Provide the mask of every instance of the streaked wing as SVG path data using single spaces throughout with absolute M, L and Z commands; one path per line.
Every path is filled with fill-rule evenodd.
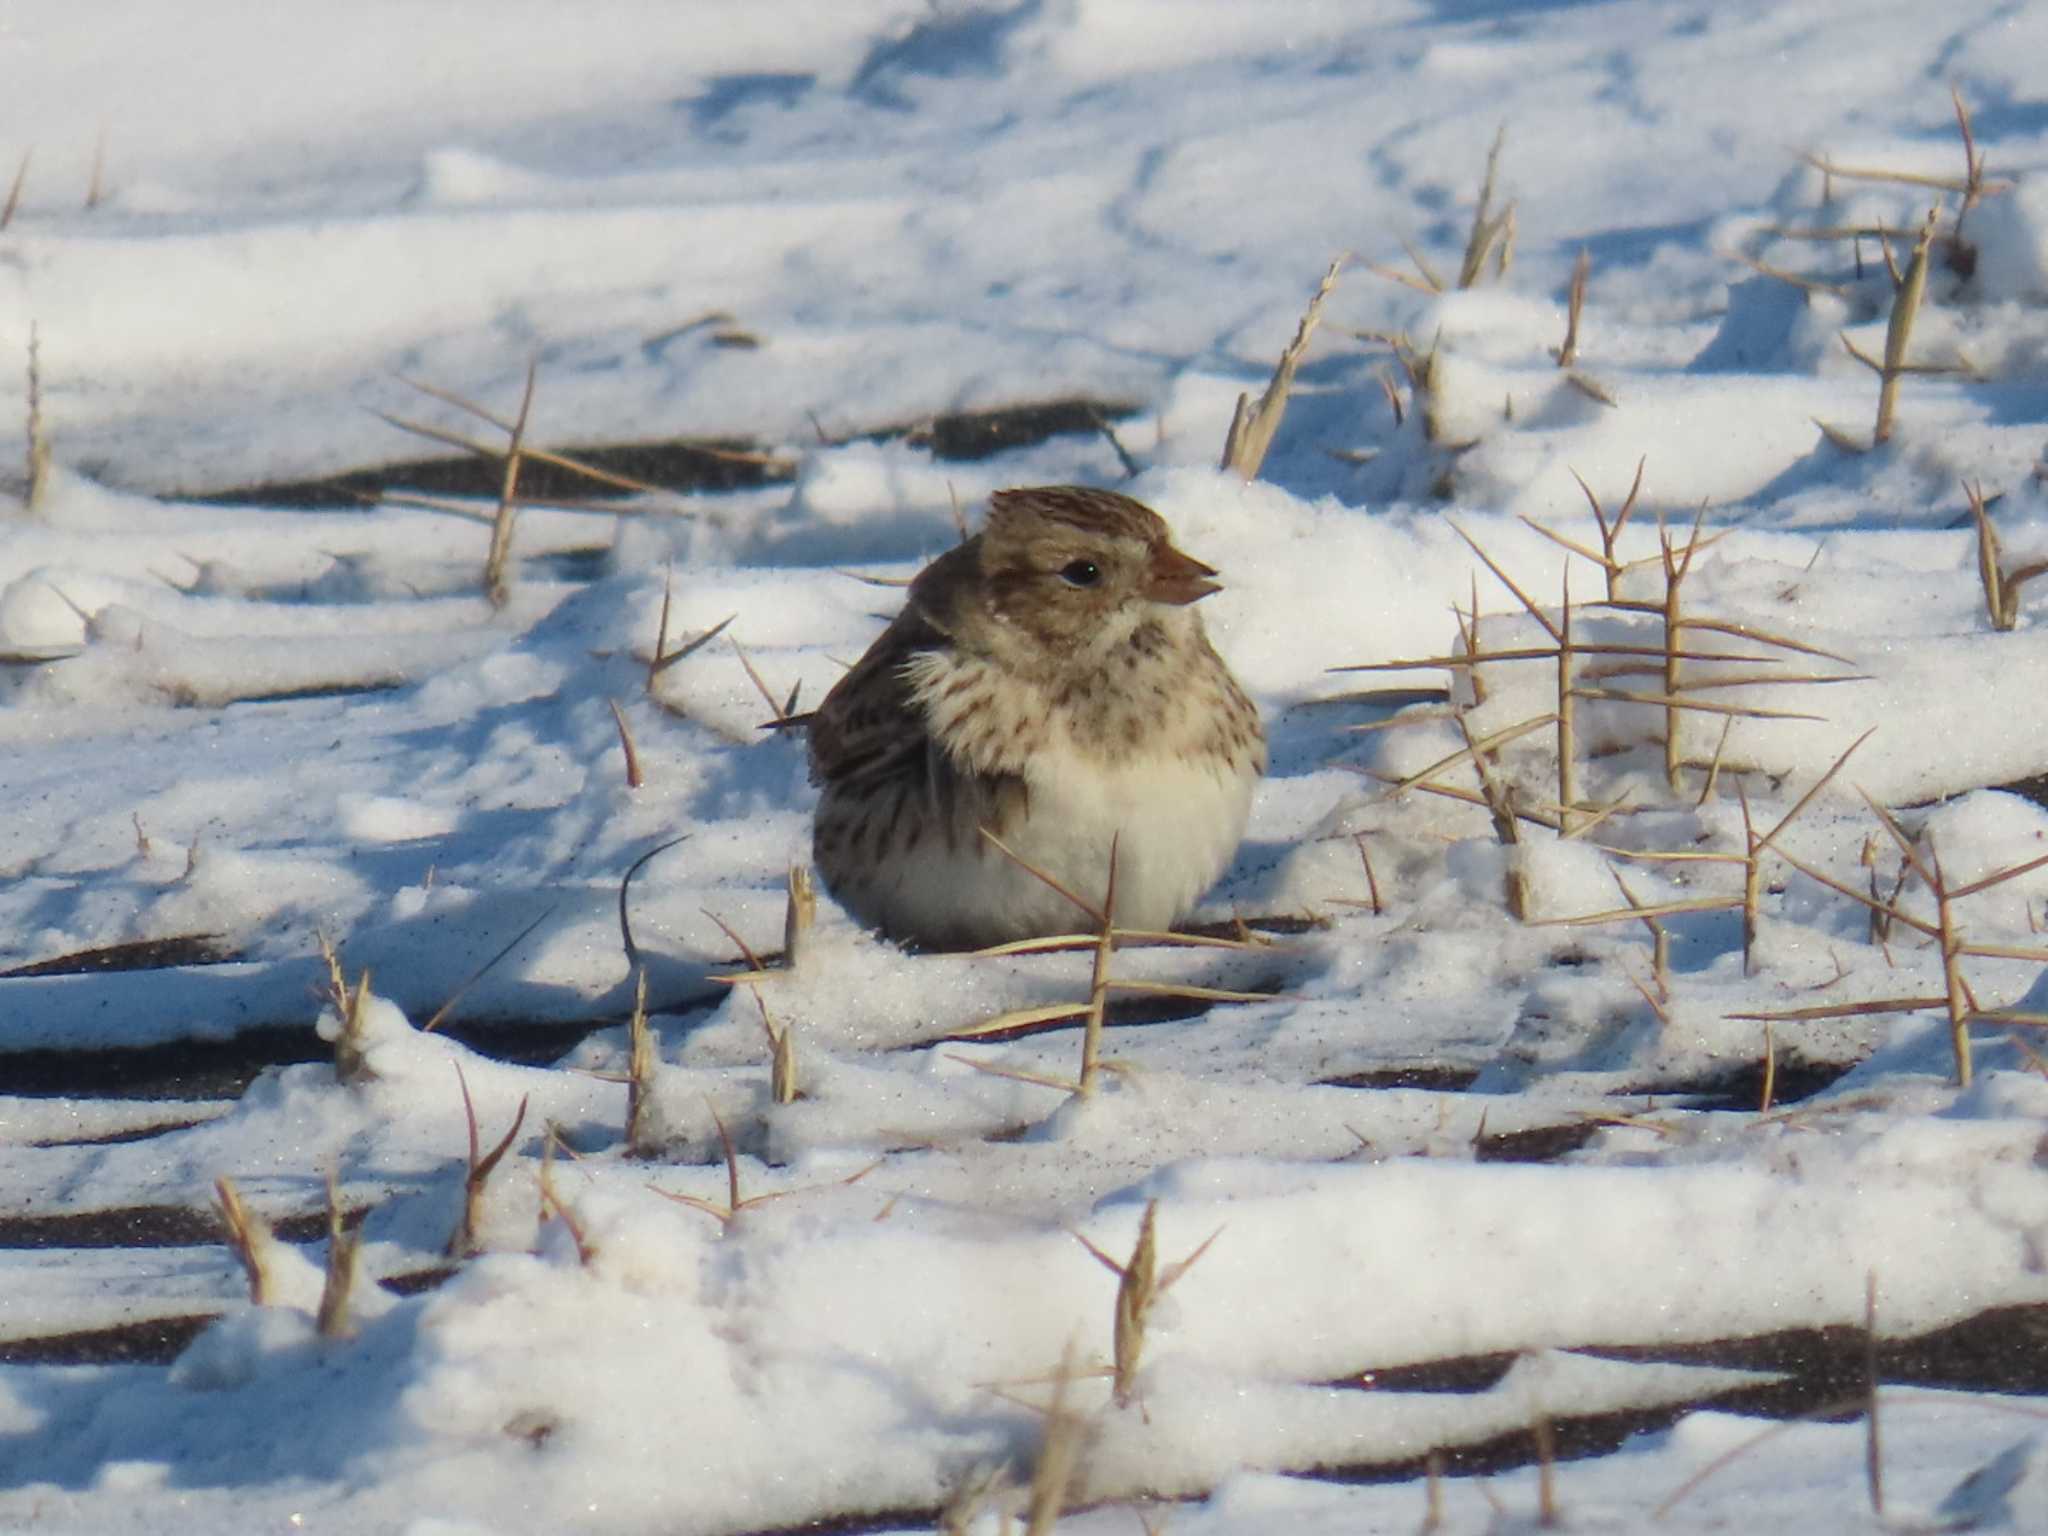
M 889 776 L 923 763 L 929 744 L 925 723 L 904 673 L 905 665 L 921 651 L 946 645 L 946 638 L 914 606 L 906 607 L 847 674 L 830 691 L 808 724 L 811 782 L 846 786 Z

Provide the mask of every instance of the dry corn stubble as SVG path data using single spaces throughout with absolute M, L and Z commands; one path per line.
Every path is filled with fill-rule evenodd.
M 328 1248 L 322 1291 L 316 1314 L 317 1331 L 324 1338 L 346 1337 L 351 1331 L 349 1313 L 358 1272 L 362 1233 L 360 1222 L 352 1225 L 347 1221 L 341 1202 L 336 1173 L 330 1166 L 325 1181 Z
M 493 607 L 502 607 L 510 598 L 514 530 L 520 510 L 526 506 L 551 506 L 572 510 L 597 510 L 616 517 L 626 510 L 614 503 L 523 498 L 519 489 L 523 465 L 534 461 L 587 479 L 609 491 L 666 498 L 661 488 L 529 444 L 528 435 L 538 376 L 538 358 L 527 365 L 520 402 L 514 417 L 507 419 L 452 391 L 400 376 L 400 382 L 430 398 L 447 404 L 506 435 L 506 445 L 502 448 L 441 428 L 379 410 L 372 413 L 388 424 L 411 435 L 496 463 L 500 470 L 495 506 L 487 513 L 468 503 L 402 493 L 385 493 L 382 501 L 487 522 L 491 529 L 481 577 L 483 591 Z
M 1887 925 L 1902 925 L 1928 938 L 1938 948 L 1944 988 L 1940 995 L 1881 998 L 1807 1008 L 1731 1014 L 1730 1018 L 1774 1020 L 1838 1018 L 1940 1009 L 1947 1015 L 1957 1085 L 1968 1088 L 1974 1076 L 1972 1026 L 1999 1023 L 2032 1028 L 2048 1027 L 2048 1016 L 1981 1006 L 1961 962 L 1969 958 L 2012 960 L 2048 965 L 2048 950 L 1973 942 L 1964 931 L 1956 903 L 2048 865 L 2048 855 L 2003 868 L 1961 885 L 1948 882 L 1931 836 L 1924 855 L 1894 817 L 1865 792 L 1859 791 L 1911 870 L 1935 900 L 1935 918 L 1931 921 L 1860 891 L 1780 851 L 1780 856 L 1797 871 L 1884 917 Z
M 2009 569 L 2005 564 L 2002 543 L 1988 512 L 1996 497 L 1986 497 L 1979 482 L 1967 482 L 1964 487 L 1977 539 L 1978 572 L 1990 623 L 1995 630 L 2008 633 L 2017 627 L 2023 585 L 2048 571 L 2048 560 L 2031 561 Z
M 625 1130 L 626 1156 L 636 1159 L 649 1159 L 660 1155 L 668 1143 L 668 1129 L 658 1107 L 655 1090 L 657 1055 L 646 1011 L 647 977 L 645 966 L 636 966 L 634 1006 L 628 1020 L 628 1097 Z
M 980 833 L 998 853 L 1066 899 L 1096 924 L 1094 932 L 1017 941 L 977 952 L 982 959 L 1083 947 L 1093 950 L 1088 1001 L 1051 1005 L 1010 1011 L 947 1036 L 952 1040 L 968 1040 L 1021 1033 L 1080 1020 L 1084 1021 L 1081 1069 L 1073 1081 L 1014 1070 L 956 1057 L 975 1070 L 1085 1097 L 1095 1092 L 1103 1072 L 1118 1069 L 1100 1058 L 1109 995 L 1116 992 L 1214 1002 L 1270 1001 L 1273 994 L 1182 984 L 1117 979 L 1109 973 L 1112 953 L 1120 939 L 1138 939 L 1201 947 L 1237 950 L 1265 947 L 1249 939 L 1223 939 L 1191 934 L 1160 934 L 1116 928 L 1114 912 L 1120 838 L 1112 838 L 1103 905 L 1097 906 L 1009 848 L 986 826 Z
M 1223 1231 L 1220 1227 L 1184 1258 L 1161 1268 L 1158 1259 L 1157 1219 L 1158 1201 L 1149 1199 L 1142 1213 L 1132 1254 L 1120 1263 L 1079 1232 L 1072 1234 L 1089 1254 L 1118 1277 L 1112 1324 L 1112 1397 L 1119 1408 L 1131 1405 L 1137 1398 L 1137 1379 L 1151 1314 L 1158 1300 L 1199 1261 Z
M 482 1251 L 481 1237 L 483 1204 L 490 1178 L 518 1137 L 528 1109 L 528 1098 L 522 1096 L 513 1120 L 503 1137 L 485 1154 L 481 1149 L 478 1121 L 465 1075 L 457 1062 L 456 1071 L 463 1104 L 467 1141 L 463 1202 L 458 1224 L 446 1246 L 447 1254 L 458 1259 L 472 1256 Z
M 268 1222 L 243 1201 L 237 1187 L 230 1178 L 223 1176 L 215 1180 L 217 1209 L 225 1231 L 225 1240 L 244 1271 L 251 1303 L 258 1307 L 269 1305 L 273 1299 L 274 1283 L 271 1273 L 274 1246 L 277 1241 Z
M 1257 478 L 1284 415 L 1296 374 L 1322 316 L 1323 307 L 1334 288 L 1344 261 L 1341 257 L 1332 261 L 1302 316 L 1293 339 L 1283 351 L 1270 382 L 1255 406 L 1248 393 L 1240 395 L 1228 430 L 1220 467 L 1248 481 Z

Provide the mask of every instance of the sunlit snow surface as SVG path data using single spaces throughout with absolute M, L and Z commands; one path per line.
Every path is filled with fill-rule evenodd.
M 0 420 L 24 443 L 31 333 L 54 468 L 34 510 L 0 494 L 0 967 L 201 935 L 228 964 L 0 978 L 0 1050 L 41 1069 L 84 1052 L 314 1032 L 330 940 L 370 984 L 362 1081 L 315 1062 L 270 1068 L 233 1101 L 0 1096 L 0 1218 L 210 1208 L 221 1176 L 273 1220 L 317 1212 L 328 1173 L 367 1219 L 351 1337 L 316 1332 L 324 1242 L 284 1247 L 264 1309 L 193 1222 L 159 1246 L 0 1248 L 0 1344 L 222 1313 L 173 1364 L 0 1365 L 0 1526 L 57 1531 L 744 1532 L 837 1518 L 916 1530 L 995 1467 L 1028 1481 L 1062 1352 L 1080 1364 L 1076 1532 L 1164 1526 L 1205 1536 L 1417 1529 L 1422 1477 L 1357 1487 L 1311 1474 L 1393 1468 L 1558 1422 L 1705 1401 L 1768 1375 L 1653 1358 L 1705 1342 L 1864 1323 L 1899 1337 L 2048 1297 L 2047 1083 L 2024 1026 L 1979 1025 L 1975 1085 L 1959 1091 L 1941 1011 L 1776 1020 L 1784 1059 L 1852 1069 L 1788 1109 L 1753 1110 L 1766 1014 L 1946 993 L 1939 946 L 1787 863 L 1889 897 L 1901 854 L 1859 789 L 1894 811 L 1953 890 L 2048 854 L 2048 813 L 1993 787 L 2048 772 L 2048 649 L 2025 587 L 2014 631 L 1987 622 L 1966 482 L 1991 497 L 2008 571 L 2048 558 L 2048 12 L 1996 4 L 1239 4 L 1232 0 L 242 6 L 19 0 L 0 18 L 0 189 L 27 160 L 0 253 Z M 814 703 L 878 630 L 905 579 L 1005 484 L 1112 484 L 1152 503 L 1228 584 L 1203 613 L 1266 717 L 1274 755 L 1242 853 L 1200 916 L 1284 921 L 1269 948 L 1122 951 L 1116 976 L 1269 995 L 1120 1016 L 1100 1091 L 1072 1100 L 1078 1032 L 954 1040 L 989 1018 L 1085 997 L 1089 956 L 906 956 L 824 903 L 800 964 L 747 990 L 713 980 L 782 945 L 785 878 L 810 838 L 804 751 L 751 681 Z M 1482 650 L 1551 643 L 1459 530 L 1556 621 L 1567 562 L 1577 643 L 1655 644 L 1657 623 L 1606 598 L 1583 482 L 1611 516 L 1644 463 L 1623 561 L 1701 532 L 1684 608 L 1739 626 L 1691 676 L 1780 673 L 1704 696 L 1786 717 L 1688 718 L 1683 790 L 1665 784 L 1655 707 L 1584 701 L 1580 799 L 1618 809 L 1580 840 L 1529 827 L 1513 851 L 1469 801 L 1390 788 L 1465 745 L 1441 703 L 1358 699 L 1358 689 L 1445 689 L 1448 673 L 1329 670 L 1450 654 L 1476 589 Z M 482 432 L 399 375 L 512 414 L 537 359 L 532 435 L 549 446 L 745 436 L 795 461 L 789 484 L 520 516 L 510 601 L 484 601 L 478 521 L 402 504 L 318 512 L 192 499 L 421 455 L 379 412 Z M 1771 1423 L 1706 1409 L 1556 1472 L 1563 1518 L 1591 1530 L 1872 1529 L 1861 1423 Z M 2037 1398 L 1892 1388 L 1884 1400 L 1885 1517 L 1894 1529 L 2042 1528 Z M 1887 332 L 1886 244 L 1783 233 L 1881 225 L 1899 267 L 1939 186 L 1825 176 L 1800 155 L 1954 181 L 1965 167 L 1949 88 L 1969 102 L 1991 189 L 1966 215 L 1969 276 L 1936 247 L 1890 442 L 1859 454 L 1872 429 Z M 1978 1006 L 2044 1012 L 2048 866 L 1956 901 Z M 964 463 L 866 433 L 951 412 L 1077 396 L 1138 407 L 1114 428 Z M 1737 865 L 1624 860 L 1599 848 L 1730 855 L 1772 828 L 1867 730 L 1836 778 L 1772 841 L 1749 973 L 1737 910 L 1672 914 L 1667 1000 L 1643 923 L 1564 920 L 1741 890 Z M 1325 266 L 1348 257 L 1260 481 L 1214 471 L 1237 395 L 1260 389 Z M 628 903 L 655 1014 L 657 1158 L 627 1158 L 621 877 L 668 839 Z M 1105 1380 L 1118 1280 L 1077 1238 L 1122 1261 L 1154 1201 L 1161 1266 L 1201 1253 L 1153 1308 L 1133 1391 Z M 1505 125 L 1495 206 L 1516 204 L 1506 278 L 1441 296 L 1369 270 L 1455 274 L 1490 143 Z M 424 1295 L 373 1285 L 438 1269 L 462 1207 L 468 1094 L 485 1148 L 526 1115 L 479 1211 L 485 1253 Z M 1489 665 L 1467 722 L 1482 737 L 1556 709 L 1556 667 L 1536 659 Z M 1444 1529 L 1532 1528 L 1540 1478 L 1533 1467 L 1443 1488 Z M 1477 1390 L 1376 1390 L 1370 1373 L 1474 1356 L 1514 1361 Z M 1499 771 L 1534 809 L 1558 793 L 1552 731 L 1503 744 Z M 603 1026 L 546 1069 L 493 1060 L 492 1038 L 599 1019 Z M 1556 363 L 1573 260 L 1593 262 L 1573 379 Z M 802 1097 L 773 1104 L 763 1014 L 794 1038 Z M 670 643 L 731 626 L 648 684 L 663 611 Z M 1619 576 L 1616 598 L 1662 601 L 1656 562 Z M 1940 928 L 1918 878 L 1896 887 L 1908 918 Z M 646 781 L 629 789 L 616 705 Z

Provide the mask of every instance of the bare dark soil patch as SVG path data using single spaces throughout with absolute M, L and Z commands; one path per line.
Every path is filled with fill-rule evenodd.
M 793 480 L 796 458 L 776 446 L 738 437 L 558 447 L 557 451 L 597 469 L 681 494 L 716 494 Z M 497 461 L 466 455 L 395 461 L 335 475 L 238 487 L 193 497 L 205 503 L 319 509 L 358 508 L 388 493 L 495 499 L 501 490 Z M 980 411 L 955 412 L 851 435 L 872 441 L 903 440 L 945 461 L 974 461 L 1064 434 L 1095 433 L 1139 410 L 1134 403 L 1077 397 Z M 523 460 L 519 488 L 527 501 L 607 499 L 625 494 L 543 461 Z
M 162 1365 L 176 1359 L 218 1314 L 210 1313 L 151 1319 L 107 1328 L 36 1338 L 0 1340 L 0 1364 L 15 1365 L 142 1364 Z
M 98 947 L 0 970 L 0 979 L 120 972 L 231 963 L 243 956 L 219 935 L 198 934 L 142 940 Z
M 293 1025 L 258 1026 L 221 1040 L 185 1039 L 137 1047 L 41 1048 L 0 1054 L 0 1081 L 11 1094 L 136 1099 L 165 1098 L 196 1099 L 239 1097 L 260 1071 L 269 1066 L 329 1059 L 333 1048 L 318 1037 L 308 1021 Z

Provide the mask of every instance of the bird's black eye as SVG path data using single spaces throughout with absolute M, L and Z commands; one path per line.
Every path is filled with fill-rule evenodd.
M 1084 559 L 1076 559 L 1063 566 L 1058 573 L 1063 580 L 1072 586 L 1084 588 L 1097 585 L 1101 578 L 1101 570 L 1095 562 Z

